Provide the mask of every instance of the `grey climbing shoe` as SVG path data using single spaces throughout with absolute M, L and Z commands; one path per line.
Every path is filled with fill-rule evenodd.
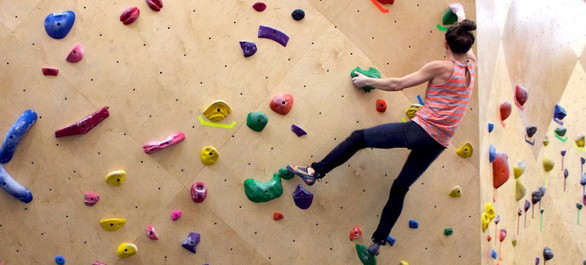
M 379 254 L 380 244 L 378 243 L 373 243 L 369 246 L 368 251 L 369 253 L 375 256 L 378 256 Z

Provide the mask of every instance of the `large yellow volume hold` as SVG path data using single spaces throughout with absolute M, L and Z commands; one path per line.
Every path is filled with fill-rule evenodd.
M 457 155 L 463 158 L 467 158 L 472 156 L 473 152 L 473 148 L 471 144 L 472 143 L 467 142 L 464 146 L 460 147 L 457 151 Z
M 123 243 L 119 245 L 117 249 L 117 255 L 121 258 L 126 258 L 131 256 L 137 253 L 138 251 L 138 249 L 136 245 L 135 244 L 127 243 Z
M 205 117 L 209 120 L 214 122 L 218 122 L 225 118 L 226 117 L 231 113 L 231 109 L 224 101 L 220 100 L 216 101 L 214 101 L 203 113 Z
M 125 219 L 119 218 L 109 218 L 111 219 L 106 219 L 100 220 L 100 224 L 105 230 L 110 231 L 115 231 L 120 229 L 125 225 L 126 221 Z
M 123 170 L 117 170 L 110 173 L 106 176 L 106 182 L 110 184 L 115 186 L 119 186 L 125 182 L 126 174 L 127 173 Z

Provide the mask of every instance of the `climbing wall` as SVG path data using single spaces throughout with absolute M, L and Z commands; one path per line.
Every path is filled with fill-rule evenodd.
M 496 219 L 491 222 L 486 232 L 481 234 L 481 246 L 482 264 L 544 264 L 544 249 L 548 246 L 555 256 L 545 264 L 581 264 L 586 260 L 585 215 L 577 209 L 584 206 L 583 188 L 580 184 L 583 164 L 582 160 L 586 155 L 584 148 L 578 148 L 575 140 L 586 133 L 584 113 L 585 107 L 586 32 L 583 26 L 583 15 L 586 11 L 586 3 L 579 1 L 534 1 L 530 2 L 520 1 L 480 1 L 477 6 L 478 18 L 482 23 L 478 33 L 480 64 L 479 97 L 488 99 L 480 102 L 481 153 L 480 158 L 481 211 L 486 203 L 492 203 L 501 222 L 495 224 Z M 493 169 L 489 159 L 489 144 L 494 146 L 498 153 L 507 153 L 510 170 L 509 180 L 495 192 L 493 188 Z M 563 126 L 553 121 L 554 108 L 557 103 L 568 112 L 562 123 L 567 130 L 566 136 L 557 136 L 553 131 Z M 526 188 L 526 195 L 516 201 L 514 168 L 520 161 L 525 163 L 525 171 L 517 180 Z M 524 111 L 515 105 L 515 89 L 517 85 L 525 87 L 529 94 Z M 512 112 L 504 128 L 500 121 L 499 106 L 507 101 L 512 104 Z M 533 136 L 534 146 L 525 142 L 526 126 L 537 126 L 537 133 Z M 542 186 L 547 189 L 540 203 L 533 204 L 531 195 Z M 553 169 L 547 173 L 543 163 L 549 159 L 554 161 Z M 488 133 L 487 123 L 494 123 L 494 132 Z M 500 235 L 501 228 L 508 233 L 503 239 Z M 525 212 L 525 200 L 532 206 Z M 564 169 L 569 171 L 564 185 Z M 496 260 L 491 255 L 492 249 L 497 252 Z M 543 142 L 546 138 L 549 142 L 546 147 Z M 520 208 L 522 215 L 517 215 Z
M 271 202 L 255 204 L 244 195 L 243 180 L 250 178 L 265 181 L 288 163 L 306 164 L 322 158 L 354 130 L 389 122 L 402 122 L 406 109 L 424 93 L 425 85 L 395 93 L 376 91 L 366 93 L 352 86 L 348 73 L 357 66 L 378 68 L 384 76 L 402 76 L 420 68 L 426 62 L 444 58 L 443 33 L 437 27 L 450 1 L 398 1 L 384 14 L 368 0 L 310 1 L 266 1 L 267 9 L 259 13 L 250 8 L 255 1 L 167 1 L 159 13 L 150 10 L 144 1 L 73 1 L 37 0 L 6 3 L 0 16 L 0 131 L 3 135 L 25 109 L 34 109 L 39 119 L 21 141 L 11 162 L 4 165 L 13 178 L 32 191 L 35 199 L 27 205 L 0 191 L 0 261 L 4 264 L 50 264 L 56 255 L 63 255 L 69 264 L 89 264 L 96 260 L 111 264 L 359 264 L 353 244 L 367 244 L 377 224 L 391 185 L 406 159 L 408 150 L 364 150 L 309 189 L 315 196 L 312 207 L 304 211 L 294 205 L 291 194 L 301 182 L 298 178 L 283 182 L 284 194 Z M 456 149 L 468 142 L 479 147 L 478 99 L 475 93 L 469 112 L 451 145 L 409 191 L 402 216 L 391 233 L 398 243 L 382 247 L 379 264 L 397 264 L 402 260 L 415 264 L 476 264 L 480 262 L 478 232 L 480 208 L 479 151 L 465 159 L 456 155 Z M 111 115 L 86 135 L 54 138 L 54 131 L 77 121 L 106 105 Z M 42 23 L 49 13 L 73 10 L 77 18 L 70 33 L 61 41 L 48 37 Z M 233 111 L 221 124 L 237 123 L 232 129 L 203 126 L 197 118 L 214 100 L 224 100 Z M 184 142 L 151 155 L 143 153 L 142 144 L 162 138 L 179 130 L 187 135 Z M 291 93 L 295 99 L 293 110 L 285 117 L 270 111 L 269 100 L 279 93 Z M 289 35 L 290 40 L 286 48 L 268 39 L 256 38 L 259 25 L 271 26 Z M 262 132 L 254 132 L 245 125 L 247 113 L 257 111 L 266 113 L 270 122 Z M 195 205 L 188 190 L 195 181 L 204 181 L 209 189 L 206 201 Z M 216 165 L 204 166 L 200 161 L 200 150 L 206 146 L 215 146 L 221 155 Z M 138 255 L 119 260 L 115 248 L 124 241 L 138 245 Z M 181 242 L 191 231 L 202 235 L 195 255 L 181 247 Z M 118 19 L 124 9 L 135 5 L 142 11 L 134 24 L 124 25 Z M 127 224 L 118 231 L 104 231 L 98 221 L 107 218 L 126 218 Z M 117 188 L 104 182 L 107 173 L 122 169 L 127 173 L 126 182 Z M 85 46 L 85 58 L 75 65 L 64 60 L 76 42 Z M 252 57 L 244 58 L 238 41 L 255 41 L 259 51 Z M 93 207 L 85 206 L 82 197 L 87 191 L 101 193 L 101 200 Z M 347 235 L 356 224 L 361 225 L 364 236 L 351 243 Z M 153 225 L 160 236 L 157 242 L 147 238 L 145 226 Z M 59 76 L 42 76 L 41 67 L 59 67 Z M 385 113 L 377 113 L 374 102 L 381 97 L 389 106 Z M 294 21 L 290 13 L 298 7 L 306 12 L 305 20 Z M 291 123 L 301 126 L 309 134 L 298 138 L 290 129 Z M 447 195 L 456 184 L 463 188 L 463 196 L 455 199 Z M 475 19 L 474 1 L 463 1 L 470 19 Z M 180 220 L 171 221 L 170 214 L 178 209 L 184 213 Z M 408 220 L 417 220 L 421 226 L 416 230 L 408 228 Z M 283 212 L 284 220 L 273 221 L 273 212 Z M 454 228 L 454 235 L 444 236 L 444 228 Z M 578 118 L 570 113 L 568 121 Z

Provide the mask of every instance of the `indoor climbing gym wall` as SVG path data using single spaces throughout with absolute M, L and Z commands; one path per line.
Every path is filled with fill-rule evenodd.
M 427 62 L 445 58 L 444 33 L 449 24 L 448 1 L 423 0 L 417 1 L 396 0 L 392 5 L 368 0 L 222 1 L 144 1 L 4 0 L 0 19 L 0 132 L 3 136 L 0 175 L 0 264 L 361 264 L 355 244 L 369 245 L 391 186 L 407 157 L 408 150 L 363 150 L 311 188 L 282 170 L 288 164 L 305 164 L 321 159 L 354 130 L 390 122 L 406 122 L 424 94 L 425 84 L 399 92 L 365 91 L 352 86 L 350 74 L 356 67 L 378 69 L 383 77 L 401 76 L 417 70 Z M 400 218 L 377 259 L 379 264 L 478 264 L 482 261 L 479 233 L 482 198 L 479 167 L 486 159 L 480 148 L 478 97 L 475 92 L 466 117 L 451 145 L 410 189 Z M 579 252 L 580 246 L 561 248 L 562 241 L 579 242 L 578 228 L 574 224 L 576 209 L 560 202 L 577 203 L 578 151 L 571 145 L 579 130 L 579 99 L 574 96 L 584 69 L 577 67 L 567 85 L 557 86 L 548 78 L 548 88 L 569 114 L 564 120 L 570 139 L 564 145 L 551 135 L 548 148 L 509 140 L 510 146 L 490 137 L 500 152 L 509 151 L 509 161 L 526 160 L 528 170 L 523 179 L 529 192 L 542 184 L 527 181 L 544 153 L 556 161 L 544 202 L 544 230 L 557 244 L 548 245 L 558 253 Z M 550 121 L 554 98 L 540 99 L 535 83 L 524 83 L 531 95 L 524 113 L 531 123 L 539 122 L 538 139 L 554 128 Z M 501 216 L 503 229 L 515 221 L 507 191 L 499 191 L 495 208 Z M 532 254 L 528 240 L 538 235 L 536 216 L 518 238 L 517 250 Z M 520 111 L 515 108 L 506 128 L 495 122 L 495 134 L 504 135 L 508 131 L 521 132 Z M 569 173 L 567 192 L 560 191 L 560 148 L 567 148 L 566 163 Z M 463 1 L 469 19 L 477 19 L 474 0 Z M 505 246 L 505 260 L 513 259 L 512 248 Z M 553 201 L 554 193 L 568 199 Z M 504 36 L 507 41 L 518 36 Z M 354 232 L 357 225 L 363 234 Z
M 480 102 L 480 183 L 482 192 L 479 218 L 484 222 L 480 228 L 482 264 L 586 264 L 586 227 L 583 207 L 586 202 L 586 176 L 583 171 L 586 155 L 584 145 L 586 101 L 586 33 L 583 16 L 586 12 L 586 3 L 582 1 L 498 1 L 477 1 L 478 20 L 482 23 L 478 30 L 479 76 L 479 98 L 488 99 Z

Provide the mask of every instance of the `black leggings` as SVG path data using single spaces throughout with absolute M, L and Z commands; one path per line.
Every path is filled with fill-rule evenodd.
M 445 148 L 436 141 L 422 128 L 416 123 L 412 121 L 405 123 L 394 123 L 384 124 L 367 129 L 354 131 L 345 141 L 341 143 L 335 148 L 321 161 L 316 163 L 312 163 L 311 167 L 322 177 L 335 168 L 348 160 L 358 151 L 366 147 L 387 149 L 399 147 L 408 148 L 411 152 L 402 170 L 393 184 L 390 190 L 389 198 L 382 212 L 381 219 L 377 229 L 374 233 L 372 237 L 373 242 L 378 242 L 384 244 L 385 240 L 399 217 L 403 206 L 405 196 L 410 187 L 423 173 L 436 158 L 442 153 Z

